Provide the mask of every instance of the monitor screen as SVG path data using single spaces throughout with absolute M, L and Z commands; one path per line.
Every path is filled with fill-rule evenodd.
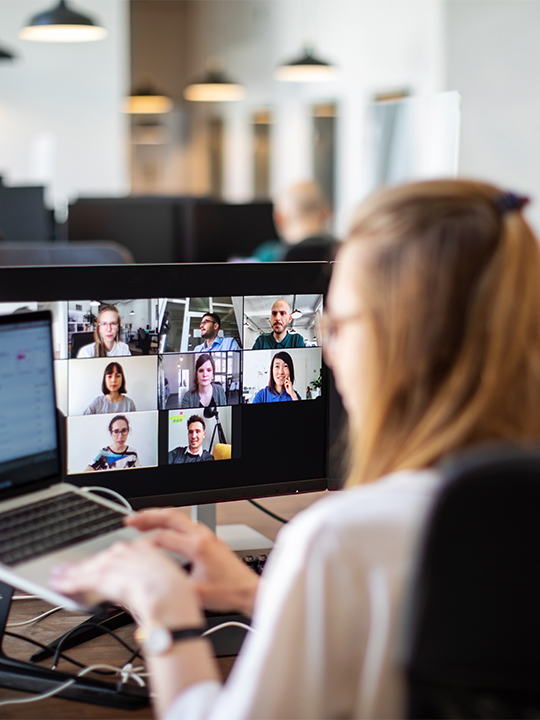
M 212 264 L 50 267 L 0 269 L 0 314 L 47 309 L 52 312 L 57 403 L 65 418 L 65 471 L 68 480 L 78 485 L 103 485 L 124 494 L 138 507 L 153 504 L 189 504 L 326 488 L 328 484 L 328 373 L 322 357 L 320 324 L 330 272 L 327 263 L 292 263 L 284 264 Z

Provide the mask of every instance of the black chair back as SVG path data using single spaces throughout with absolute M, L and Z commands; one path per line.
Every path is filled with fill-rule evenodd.
M 405 664 L 409 695 L 408 718 L 540 718 L 540 455 L 505 449 L 469 455 L 448 469 L 448 478 L 436 503 L 425 532 L 409 599 L 405 649 Z

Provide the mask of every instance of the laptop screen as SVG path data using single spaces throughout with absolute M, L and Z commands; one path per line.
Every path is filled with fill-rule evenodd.
M 36 313 L 4 317 L 0 323 L 0 490 L 59 475 L 60 471 L 56 413 L 50 315 L 44 311 Z

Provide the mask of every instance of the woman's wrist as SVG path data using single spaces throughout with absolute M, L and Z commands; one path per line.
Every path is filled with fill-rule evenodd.
M 142 588 L 132 599 L 132 608 L 142 623 L 158 623 L 170 629 L 182 627 L 197 627 L 203 624 L 203 614 L 194 591 L 189 583 L 185 581 L 181 583 L 174 582 L 170 583 L 163 583 L 163 587 Z

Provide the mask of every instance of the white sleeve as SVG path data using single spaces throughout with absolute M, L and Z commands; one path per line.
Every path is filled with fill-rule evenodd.
M 358 562 L 348 565 L 343 555 L 347 553 L 329 528 L 317 528 L 318 523 L 295 522 L 283 530 L 270 558 L 257 600 L 252 626 L 258 634 L 248 633 L 242 651 L 221 691 L 209 700 L 194 688 L 189 698 L 190 703 L 198 702 L 197 710 L 190 704 L 191 715 L 168 714 L 166 718 L 205 718 L 209 720 L 240 720 L 248 718 L 313 718 L 350 717 L 354 712 L 366 640 L 369 611 L 366 607 L 365 578 L 358 574 Z M 177 711 L 181 706 L 182 695 L 173 706 Z
M 184 718 L 187 720 L 204 720 L 208 715 L 221 687 L 220 683 L 216 681 L 205 681 L 191 686 L 178 696 L 160 720 L 180 720 Z
M 79 351 L 76 358 L 87 358 L 94 357 L 95 347 L 95 343 L 91 343 L 83 346 Z

